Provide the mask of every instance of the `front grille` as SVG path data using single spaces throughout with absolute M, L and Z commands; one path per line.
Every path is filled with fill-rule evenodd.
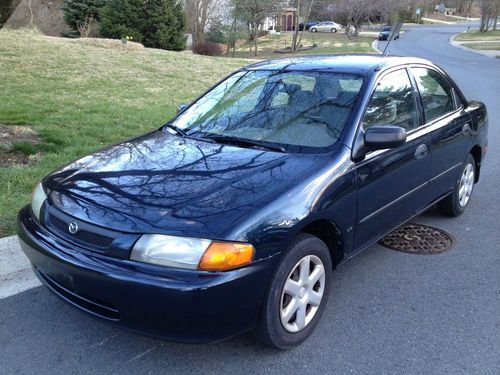
M 80 229 L 76 234 L 71 234 L 68 229 L 69 221 L 67 222 L 63 220 L 51 213 L 49 215 L 49 220 L 53 227 L 61 233 L 67 238 L 89 245 L 96 246 L 102 248 L 106 248 L 110 247 L 114 239 L 114 238 L 88 231 L 84 229 Z

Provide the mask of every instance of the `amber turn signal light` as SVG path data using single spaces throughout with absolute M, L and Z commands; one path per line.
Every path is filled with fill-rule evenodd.
M 216 271 L 223 271 L 233 269 L 248 264 L 253 260 L 254 254 L 254 248 L 251 244 L 224 242 L 212 242 L 204 253 L 198 267 L 199 270 Z

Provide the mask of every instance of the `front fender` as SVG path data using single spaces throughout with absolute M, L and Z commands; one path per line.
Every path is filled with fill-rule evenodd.
M 249 217 L 231 231 L 226 239 L 252 243 L 256 249 L 256 259 L 268 257 L 282 251 L 295 236 L 308 225 L 319 220 L 327 220 L 336 225 L 341 233 L 345 251 L 350 252 L 352 245 L 353 226 L 355 221 L 356 211 L 356 197 L 353 164 L 350 159 L 350 149 L 344 147 L 342 152 L 327 165 L 309 178 L 286 192 L 277 199 Z

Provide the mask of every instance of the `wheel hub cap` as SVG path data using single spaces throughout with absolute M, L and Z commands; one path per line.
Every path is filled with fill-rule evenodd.
M 298 332 L 305 328 L 312 320 L 317 312 L 323 296 L 325 280 L 325 271 L 324 266 L 319 257 L 313 255 L 309 255 L 302 258 L 293 268 L 284 284 L 281 294 L 280 307 L 280 319 L 283 326 L 288 332 Z
M 461 207 L 465 207 L 469 200 L 471 196 L 473 188 L 474 182 L 474 168 L 472 164 L 467 164 L 462 174 L 459 184 L 459 203 Z

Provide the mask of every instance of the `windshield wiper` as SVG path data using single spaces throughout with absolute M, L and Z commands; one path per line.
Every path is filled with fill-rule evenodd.
M 183 137 L 188 137 L 188 134 L 182 129 L 176 126 L 171 123 L 167 123 L 166 125 L 165 123 L 165 127 L 167 127 L 175 131 L 175 132 Z
M 220 143 L 234 144 L 238 145 L 247 146 L 253 146 L 274 151 L 282 152 L 286 152 L 285 148 L 281 146 L 270 144 L 266 142 L 262 142 L 255 140 L 230 136 L 215 134 L 208 134 L 210 135 L 205 135 L 205 137 Z
M 169 128 L 173 130 L 184 138 L 187 138 L 200 141 L 214 143 L 214 140 L 210 139 L 206 137 L 199 137 L 192 134 L 188 134 L 187 132 L 180 128 L 170 123 L 168 123 L 164 125 L 164 127 Z

